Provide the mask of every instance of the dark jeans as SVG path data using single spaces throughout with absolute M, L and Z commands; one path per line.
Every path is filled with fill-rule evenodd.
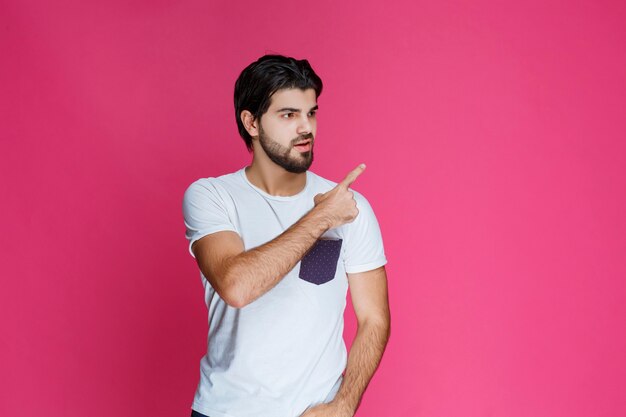
M 210 417 L 193 410 L 192 410 L 191 417 Z

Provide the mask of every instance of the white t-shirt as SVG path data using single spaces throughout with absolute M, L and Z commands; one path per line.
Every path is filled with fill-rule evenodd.
M 347 355 L 343 337 L 343 320 L 348 284 L 346 273 L 357 273 L 374 269 L 386 264 L 379 226 L 367 200 L 360 193 L 354 192 L 359 214 L 353 222 L 326 232 L 296 266 L 272 289 L 245 307 L 238 309 L 226 304 L 202 275 L 209 321 L 208 349 L 200 364 L 200 379 L 192 406 L 194 410 L 211 417 L 297 417 L 309 406 L 332 400 L 339 386 L 346 363 Z M 264 244 L 278 236 L 314 207 L 314 195 L 331 190 L 336 184 L 307 170 L 305 188 L 298 194 L 286 197 L 269 195 L 249 182 L 245 169 L 221 177 L 200 179 L 190 185 L 184 196 L 183 209 L 190 254 L 192 244 L 203 236 L 220 231 L 233 231 L 239 234 L 247 250 Z

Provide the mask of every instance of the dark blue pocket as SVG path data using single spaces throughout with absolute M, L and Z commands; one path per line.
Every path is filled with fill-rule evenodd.
M 302 259 L 300 268 L 299 277 L 304 280 L 313 284 L 320 285 L 330 281 L 334 278 L 336 271 L 342 244 L 342 239 L 319 239 Z

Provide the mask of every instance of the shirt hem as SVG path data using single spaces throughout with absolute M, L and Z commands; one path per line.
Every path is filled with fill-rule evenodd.
M 364 264 L 351 266 L 346 266 L 345 269 L 346 273 L 355 273 L 366 272 L 378 268 L 387 264 L 386 258 L 380 258 L 376 260 L 376 261 Z
M 195 233 L 193 239 L 190 240 L 189 245 L 189 252 L 191 256 L 195 258 L 195 256 L 192 250 L 192 245 L 198 240 L 208 235 L 219 232 L 224 231 L 232 231 L 236 233 L 239 233 L 232 227 L 217 227 L 219 228 L 208 229 Z
M 230 414 L 228 414 L 215 410 L 203 407 L 198 403 L 194 402 L 191 408 L 195 411 L 205 415 L 209 417 L 237 417 Z

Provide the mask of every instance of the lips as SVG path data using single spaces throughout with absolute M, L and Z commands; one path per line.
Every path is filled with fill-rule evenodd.
M 306 140 L 297 143 L 293 146 L 295 149 L 301 152 L 307 152 L 311 150 L 311 140 Z

